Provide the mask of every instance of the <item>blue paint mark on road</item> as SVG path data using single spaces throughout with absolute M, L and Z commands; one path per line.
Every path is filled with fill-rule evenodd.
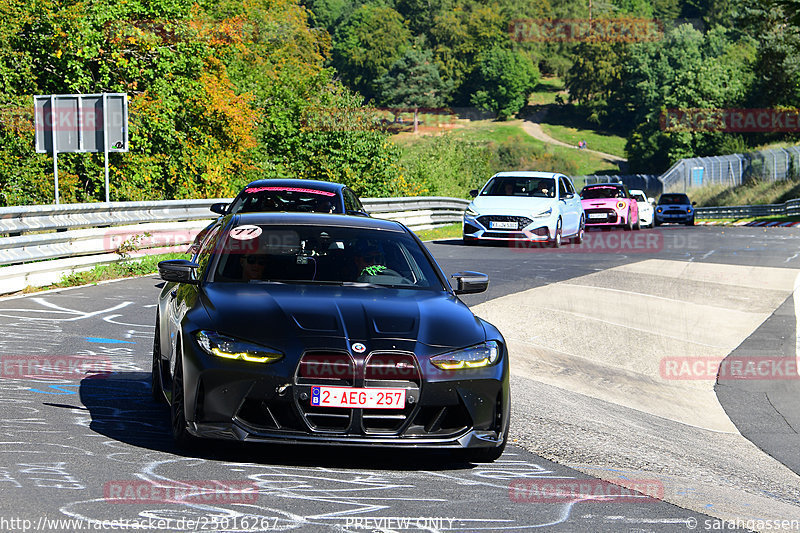
M 86 337 L 86 341 L 94 343 L 101 343 L 120 344 L 124 343 L 135 344 L 135 341 L 129 341 L 113 339 L 108 338 L 92 337 Z
M 37 389 L 33 388 L 29 389 L 30 391 L 45 394 L 61 395 L 76 394 L 77 390 L 68 390 L 61 387 L 77 387 L 80 385 L 74 384 L 68 385 L 49 385 L 49 388 L 60 392 L 55 392 Z

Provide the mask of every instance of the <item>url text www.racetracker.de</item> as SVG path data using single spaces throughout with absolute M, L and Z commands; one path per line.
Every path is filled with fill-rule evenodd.
M 191 518 L 155 518 L 87 520 L 71 518 L 51 518 L 44 515 L 34 519 L 15 517 L 0 517 L 0 531 L 16 532 L 43 531 L 127 531 L 131 530 L 176 531 L 203 531 L 207 532 L 220 531 L 274 531 L 285 529 L 285 524 L 279 523 L 280 519 L 275 517 L 241 515 L 237 516 L 228 516 L 210 515 Z

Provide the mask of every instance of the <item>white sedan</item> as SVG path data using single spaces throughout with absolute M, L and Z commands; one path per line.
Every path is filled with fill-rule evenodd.
M 647 197 L 644 191 L 640 190 L 629 190 L 631 196 L 636 200 L 638 207 L 640 223 L 641 227 L 646 227 L 651 228 L 654 224 L 654 199 Z
M 470 244 L 483 240 L 494 241 L 521 241 L 546 243 L 554 247 L 559 247 L 564 239 L 578 243 L 582 242 L 585 228 L 585 217 L 580 198 L 569 178 L 561 174 L 549 172 L 514 171 L 495 174 L 481 189 L 469 191 L 474 198 L 465 212 L 463 223 L 463 241 Z

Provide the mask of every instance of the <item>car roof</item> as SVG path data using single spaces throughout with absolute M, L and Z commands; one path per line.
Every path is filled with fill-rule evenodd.
M 245 224 L 264 225 L 312 225 L 369 229 L 373 229 L 403 233 L 407 231 L 404 225 L 394 221 L 375 218 L 337 214 L 296 212 L 254 212 L 250 213 L 239 213 L 233 216 L 237 217 L 236 225 L 240 226 Z
M 605 183 L 598 183 L 585 185 L 584 188 L 601 187 L 608 187 L 610 186 L 620 188 L 625 188 L 624 184 L 620 183 L 612 182 L 609 182 Z
M 288 187 L 314 188 L 322 191 L 331 192 L 339 192 L 346 186 L 338 183 L 324 181 L 303 179 L 261 179 L 249 183 L 245 188 L 269 186 Z
M 554 178 L 563 175 L 563 174 L 555 172 L 531 171 L 504 171 L 496 173 L 493 177 L 512 177 L 535 178 Z

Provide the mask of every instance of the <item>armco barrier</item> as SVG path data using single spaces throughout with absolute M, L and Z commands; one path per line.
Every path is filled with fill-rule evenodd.
M 170 251 L 184 251 L 194 238 L 216 215 L 209 210 L 212 203 L 231 201 L 225 199 L 124 202 L 4 207 L 0 208 L 0 266 L 0 295 L 16 292 L 28 286 L 44 286 L 58 281 L 64 274 L 118 261 L 122 258 L 116 251 L 126 243 L 137 249 L 130 257 Z M 441 197 L 409 197 L 403 198 L 362 199 L 364 206 L 374 217 L 399 221 L 413 229 L 425 229 L 461 221 L 469 200 Z
M 787 216 L 800 215 L 800 199 L 794 199 L 782 204 L 749 205 L 739 206 L 703 207 L 696 209 L 696 218 L 744 218 L 768 216 Z

